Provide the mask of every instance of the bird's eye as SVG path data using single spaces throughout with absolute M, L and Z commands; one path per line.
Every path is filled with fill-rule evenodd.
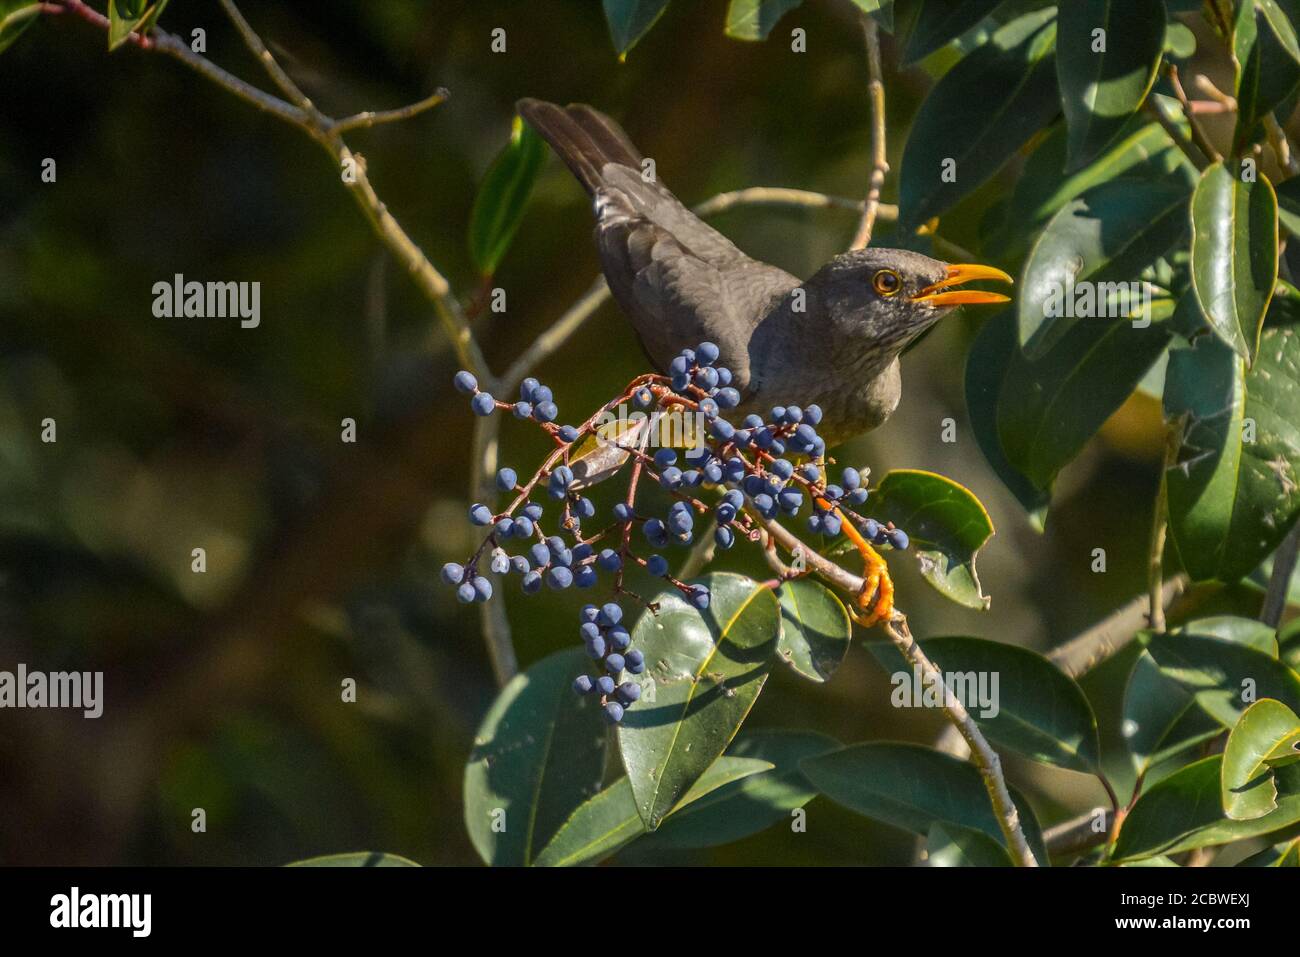
M 898 273 L 890 269 L 883 269 L 875 273 L 872 280 L 873 288 L 877 294 L 886 297 L 895 295 L 902 287 L 902 281 Z

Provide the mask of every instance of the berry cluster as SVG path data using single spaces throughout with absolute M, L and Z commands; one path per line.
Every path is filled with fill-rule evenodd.
M 504 411 L 533 422 L 550 436 L 556 446 L 533 475 L 524 482 L 513 468 L 502 467 L 495 476 L 497 489 L 514 497 L 501 513 L 479 502 L 469 507 L 469 522 L 488 531 L 481 545 L 465 564 L 446 563 L 441 576 L 463 602 L 487 601 L 493 593 L 492 583 L 477 570 L 486 555 L 493 574 L 518 574 L 525 595 L 543 589 L 592 588 L 608 573 L 613 596 L 629 596 L 654 611 L 654 607 L 624 586 L 625 569 L 639 565 L 652 576 L 663 579 L 697 610 L 709 608 L 709 589 L 674 578 L 662 550 L 693 545 L 702 518 L 717 547 L 728 550 L 741 540 L 758 541 L 763 523 L 796 515 L 810 502 L 809 531 L 832 539 L 841 533 L 844 521 L 852 521 L 872 543 L 904 550 L 909 542 L 903 531 L 860 516 L 854 510 L 868 499 L 865 476 L 855 468 L 843 468 L 838 484 L 827 482 L 826 443 L 815 431 L 823 416 L 819 406 L 776 406 L 765 416 L 749 413 L 738 428 L 724 414 L 742 403 L 730 370 L 718 365 L 719 349 L 708 341 L 675 357 L 667 375 L 642 375 L 580 426 L 560 425 L 551 389 L 531 378 L 522 381 L 517 402 L 504 402 L 483 391 L 468 371 L 458 372 L 453 382 L 479 416 Z M 637 409 L 694 412 L 698 418 L 698 447 L 682 452 L 667 447 L 648 454 L 644 447 L 653 436 L 624 446 L 632 468 L 626 497 L 612 508 L 614 523 L 585 535 L 582 522 L 596 518 L 597 507 L 580 492 L 573 467 L 579 441 L 594 434 L 600 416 L 630 401 Z M 616 601 L 582 608 L 580 629 L 587 652 L 604 673 L 578 676 L 573 685 L 576 694 L 599 694 L 603 715 L 617 724 L 642 690 L 634 680 L 617 683 L 623 672 L 640 675 L 647 664 L 622 623 L 623 607 Z M 637 500 L 645 476 L 672 500 L 664 514 L 648 514 Z M 557 533 L 545 532 L 546 509 L 536 500 L 544 496 L 554 501 Z M 633 528 L 654 551 L 644 556 L 633 547 Z

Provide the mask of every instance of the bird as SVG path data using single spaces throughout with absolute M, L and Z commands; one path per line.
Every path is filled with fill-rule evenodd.
M 899 357 L 906 346 L 959 305 L 1005 303 L 1009 297 L 984 290 L 953 288 L 974 280 L 1013 281 L 1003 270 L 979 264 L 950 264 L 910 250 L 870 247 L 838 254 L 806 280 L 751 257 L 689 210 L 667 187 L 643 171 L 643 157 L 618 123 L 587 104 L 560 105 L 528 97 L 517 102 L 517 111 L 556 152 L 591 197 L 596 222 L 594 236 L 602 270 L 614 301 L 630 320 L 650 361 L 662 374 L 676 355 L 706 340 L 715 343 L 742 399 L 738 414 L 763 411 L 777 405 L 819 405 L 823 413 L 819 434 L 832 446 L 878 427 L 897 409 L 902 393 Z
M 606 282 L 616 303 L 630 320 L 651 363 L 663 374 L 677 355 L 703 342 L 713 342 L 742 399 L 737 414 L 758 413 L 778 405 L 820 406 L 819 435 L 831 446 L 880 426 L 897 408 L 902 392 L 899 356 L 908 344 L 960 305 L 1006 303 L 1009 297 L 984 290 L 954 288 L 975 280 L 1013 281 L 1002 269 L 978 264 L 950 264 L 913 251 L 872 247 L 842 252 L 804 280 L 776 266 L 752 258 L 689 210 L 661 181 L 622 128 L 608 116 L 586 104 L 560 105 L 530 97 L 517 101 L 516 111 L 551 147 L 590 195 L 595 219 L 594 238 Z M 889 620 L 893 614 L 893 587 L 885 561 L 841 511 L 842 528 L 864 559 L 863 585 L 852 614 L 863 626 Z M 625 453 L 615 450 L 609 464 L 592 465 L 592 481 L 621 466 Z

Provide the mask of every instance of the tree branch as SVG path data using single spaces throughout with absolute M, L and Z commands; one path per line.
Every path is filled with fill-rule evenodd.
M 1068 675 L 1076 678 L 1088 672 L 1126 647 L 1135 637 L 1137 632 L 1147 624 L 1150 610 L 1150 596 L 1142 593 L 1103 620 L 1071 640 L 1051 650 L 1046 657 Z M 1162 608 L 1167 608 L 1190 587 L 1187 575 L 1180 573 L 1172 579 L 1163 583 L 1160 594 Z
M 1007 787 L 999 756 L 991 747 L 961 702 L 946 684 L 941 673 L 912 637 L 905 616 L 896 610 L 893 620 L 883 625 L 886 634 L 905 657 L 927 679 L 943 689 L 943 712 L 970 747 L 972 760 L 980 772 L 1002 831 L 1015 861 L 1021 866 L 1038 866 L 1025 837 L 1017 809 Z M 863 579 L 807 547 L 784 526 L 755 515 L 755 520 L 770 537 L 789 552 L 801 553 L 808 568 L 842 591 L 856 596 L 864 587 Z
M 869 188 L 856 234 L 850 249 L 864 249 L 870 242 L 878 213 L 881 192 L 889 165 L 887 159 L 886 136 L 885 91 L 881 61 L 878 26 L 874 18 L 864 13 L 861 18 L 870 79 L 868 89 L 872 105 L 872 168 L 869 181 Z

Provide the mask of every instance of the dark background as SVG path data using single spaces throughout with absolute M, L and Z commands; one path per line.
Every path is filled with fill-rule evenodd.
M 125 47 L 108 56 L 104 34 L 68 15 L 39 21 L 0 62 L 0 668 L 104 670 L 104 717 L 53 711 L 0 711 L 0 863 L 274 864 L 339 850 L 384 849 L 430 864 L 477 862 L 462 826 L 461 776 L 475 726 L 496 693 L 475 610 L 457 605 L 436 570 L 473 549 L 466 510 L 471 414 L 448 386 L 455 365 L 428 304 L 386 256 L 318 146 L 167 58 Z M 866 191 L 870 118 L 860 34 L 846 4 L 810 1 L 783 21 L 766 44 L 725 38 L 723 2 L 678 2 L 620 65 L 596 0 L 509 2 L 246 2 L 241 8 L 308 93 L 331 115 L 404 105 L 446 85 L 453 99 L 428 115 L 350 136 L 383 200 L 466 300 L 477 286 L 464 235 L 477 181 L 508 136 L 516 97 L 587 101 L 617 117 L 686 203 L 747 185 L 781 185 L 859 197 Z M 1037 533 L 985 464 L 966 424 L 961 375 L 966 347 L 986 312 L 951 317 L 904 360 L 904 403 L 886 427 L 840 451 L 841 462 L 935 469 L 969 486 L 988 506 L 998 530 L 979 563 L 991 611 L 955 607 L 925 585 L 907 558 L 893 560 L 899 599 L 918 635 L 964 633 L 1047 649 L 1141 591 L 1156 467 L 1158 400 L 1137 395 L 1061 480 L 1046 534 Z M 588 287 L 597 271 L 588 208 L 579 188 L 552 158 L 496 283 L 507 290 L 509 310 L 475 320 L 491 366 L 499 371 Z M 941 726 L 934 714 L 889 709 L 887 676 L 858 648 L 826 687 L 776 673 L 747 725 L 817 728 L 847 741 L 888 738 L 931 741 Z M 620 861 L 788 863 L 907 863 L 913 840 L 817 801 L 798 840 L 781 828 L 718 851 L 648 857 L 631 848 Z M 630 328 L 609 305 L 537 373 L 555 387 L 563 418 L 585 414 L 644 367 Z M 804 276 L 849 243 L 857 220 L 852 212 L 742 209 L 715 220 L 745 250 Z M 179 272 L 188 279 L 262 282 L 262 325 L 245 331 L 235 319 L 155 319 L 151 286 Z M 574 596 L 545 594 L 525 604 L 515 585 L 504 589 L 523 665 L 574 640 Z M 213 2 L 174 0 L 161 26 L 182 36 L 204 26 L 209 58 L 260 85 L 267 82 Z M 1104 800 L 1093 778 L 1009 760 L 1046 825 Z M 909 120 L 945 57 L 902 71 L 886 37 L 891 159 L 899 159 Z M 1123 795 L 1132 781 L 1114 729 L 1128 655 L 1086 679 L 1107 735 L 1108 767 Z M 1013 167 L 944 220 L 944 234 L 979 252 L 981 213 L 1015 178 Z M 502 460 L 524 470 L 538 438 L 507 423 Z M 357 418 L 359 443 L 340 443 L 339 421 Z M 807 29 L 808 53 L 790 52 L 789 29 Z M 1089 572 L 1092 548 L 1107 548 L 1107 574 Z M 508 53 L 489 52 L 492 28 L 507 29 Z M 40 443 L 42 418 L 57 419 L 58 443 Z M 341 680 L 359 682 L 358 704 L 340 702 Z M 193 547 L 207 549 L 207 574 L 190 572 Z M 938 441 L 946 416 L 959 423 L 955 445 Z M 39 181 L 43 158 L 57 160 L 57 183 Z M 194 807 L 207 809 L 207 833 L 190 832 Z

